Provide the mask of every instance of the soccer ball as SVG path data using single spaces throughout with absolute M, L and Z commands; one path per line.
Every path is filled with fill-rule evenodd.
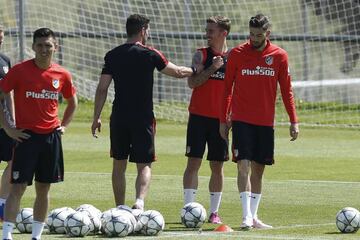
M 120 215 L 124 217 L 128 220 L 129 226 L 128 234 L 133 233 L 137 225 L 137 220 L 135 218 L 132 213 L 125 210 L 119 210 L 116 212 L 119 216 Z
M 336 216 L 336 225 L 339 230 L 343 233 L 353 233 L 357 232 L 360 226 L 360 214 L 358 210 L 354 208 L 350 207 L 346 207 L 339 211 Z
M 147 210 L 140 215 L 139 220 L 140 230 L 142 234 L 149 236 L 158 235 L 164 229 L 165 225 L 165 221 L 161 213 L 155 210 Z
M 90 231 L 91 220 L 90 219 L 86 213 L 82 212 L 76 212 L 67 216 L 67 217 L 64 222 L 65 230 L 67 234 L 71 237 L 82 237 L 87 235 Z
M 113 215 L 117 215 L 114 213 L 118 211 L 118 209 L 116 208 L 112 208 L 110 209 L 105 211 L 101 214 L 100 219 L 101 223 L 101 227 L 100 229 L 101 233 L 105 234 L 105 228 L 104 230 L 105 224 L 106 222 L 110 220 Z
M 21 211 L 17 214 L 16 221 L 16 227 L 19 231 L 21 233 L 30 233 L 32 232 L 33 214 L 33 209 L 31 208 L 24 208 L 20 210 Z
M 124 215 L 120 215 L 114 214 L 115 215 L 111 215 L 104 218 L 103 227 L 105 234 L 109 237 L 124 237 L 128 235 L 129 233 L 129 221 Z
M 200 204 L 195 202 L 190 202 L 183 207 L 181 211 L 181 222 L 188 228 L 200 228 L 204 223 L 206 219 L 206 211 L 204 207 Z
M 81 211 L 86 210 L 90 211 L 95 214 L 100 218 L 102 213 L 101 211 L 94 206 L 90 204 L 84 204 L 80 205 L 77 209 L 76 207 L 75 211 Z
M 141 222 L 140 224 L 139 219 L 141 215 L 144 211 L 140 209 L 132 209 L 132 213 L 135 218 L 137 222 L 133 232 L 135 232 L 135 233 L 140 231 L 142 227 Z
M 48 216 L 47 219 L 46 223 L 48 227 L 50 233 L 62 234 L 66 233 L 65 232 L 64 222 L 68 215 L 72 214 L 70 213 L 75 213 L 75 210 L 71 208 L 67 207 L 62 207 L 64 208 L 58 208 L 51 211 Z
M 89 204 L 84 204 L 82 205 L 81 205 L 77 208 L 76 209 L 77 212 L 82 212 L 88 215 L 91 221 L 90 228 L 90 233 L 95 234 L 97 234 L 99 231 L 101 227 L 101 221 L 100 219 L 101 215 L 101 211 Z

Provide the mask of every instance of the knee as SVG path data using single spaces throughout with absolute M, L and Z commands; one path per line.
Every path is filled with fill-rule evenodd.
M 187 166 L 185 172 L 190 173 L 197 173 L 199 171 L 201 164 L 202 160 L 201 159 L 193 158 L 189 158 L 187 164 Z
M 219 175 L 219 176 L 223 175 L 223 163 L 221 162 L 211 162 L 210 165 L 211 171 L 213 175 Z
M 10 194 L 12 197 L 19 198 L 23 195 L 26 189 L 27 185 L 25 184 L 12 184 L 10 192 L 9 196 Z
M 50 184 L 46 183 L 47 184 L 43 183 L 40 183 L 36 182 L 35 184 L 36 192 L 38 196 L 47 196 L 50 189 Z

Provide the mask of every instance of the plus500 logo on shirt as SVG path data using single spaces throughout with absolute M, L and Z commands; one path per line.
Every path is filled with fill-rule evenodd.
M 275 76 L 275 72 L 274 69 L 267 67 L 262 67 L 258 66 L 254 69 L 243 69 L 242 68 L 241 73 L 243 76 L 249 75 L 253 76 L 251 75 L 257 76 L 255 75 L 262 76 Z
M 59 96 L 58 92 L 50 91 L 44 89 L 40 92 L 26 91 L 26 98 L 44 99 L 58 100 Z

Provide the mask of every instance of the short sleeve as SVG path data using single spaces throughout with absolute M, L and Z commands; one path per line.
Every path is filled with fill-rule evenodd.
M 152 55 L 153 53 L 153 60 L 155 64 L 156 69 L 159 71 L 163 70 L 167 65 L 168 64 L 168 60 L 166 58 L 163 53 L 156 49 L 151 49 L 153 50 Z
M 101 74 L 107 74 L 112 75 L 111 64 L 111 60 L 110 62 L 111 56 L 109 53 L 107 53 L 104 58 L 104 63 Z
M 64 80 L 63 84 L 62 91 L 61 91 L 65 99 L 66 99 L 70 98 L 76 94 L 76 89 L 74 85 L 73 84 L 71 74 L 69 72 L 65 71 L 63 80 Z
M 17 76 L 17 71 L 13 68 L 11 69 L 10 69 L 8 73 L 7 73 L 3 79 L 0 79 L 0 88 L 3 92 L 8 93 L 14 89 L 15 89 L 16 85 L 16 79 L 18 79 Z

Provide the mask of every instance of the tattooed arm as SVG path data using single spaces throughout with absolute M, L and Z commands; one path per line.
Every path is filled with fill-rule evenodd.
M 193 75 L 188 78 L 188 85 L 190 88 L 194 88 L 200 86 L 205 83 L 214 72 L 215 72 L 224 64 L 223 59 L 221 56 L 216 56 L 213 58 L 213 62 L 211 66 L 204 70 L 203 69 L 204 67 L 202 63 L 203 59 L 203 55 L 202 55 L 201 51 L 197 51 L 193 56 L 192 65 L 194 67 L 197 69 L 197 73 Z

